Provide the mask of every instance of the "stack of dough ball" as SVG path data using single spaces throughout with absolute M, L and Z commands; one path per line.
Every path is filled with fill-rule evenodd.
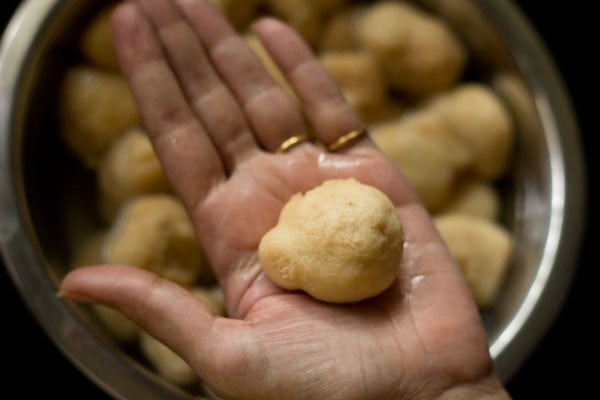
M 142 196 L 135 198 L 122 207 L 110 231 L 102 252 L 104 262 L 130 265 L 153 272 L 184 286 L 189 286 L 198 282 L 203 275 L 208 275 L 210 269 L 195 236 L 194 228 L 182 204 L 174 196 L 166 194 Z
M 372 123 L 373 140 L 408 177 L 433 215 L 466 215 L 457 231 L 476 231 L 484 219 L 498 230 L 501 199 L 494 185 L 509 167 L 514 127 L 504 106 L 487 85 L 460 82 L 468 56 L 459 39 L 438 16 L 405 1 L 389 0 L 351 2 L 347 0 L 210 0 L 240 31 L 275 81 L 300 104 L 297 95 L 261 43 L 247 28 L 261 15 L 272 14 L 291 24 L 309 42 L 349 102 L 366 123 Z M 189 288 L 199 284 L 214 284 L 214 277 L 195 238 L 191 221 L 172 193 L 140 123 L 138 112 L 127 84 L 118 70 L 118 61 L 110 33 L 110 15 L 116 3 L 111 1 L 88 21 L 74 45 L 76 64 L 66 71 L 58 99 L 58 119 L 63 140 L 76 157 L 95 174 L 103 230 L 78 248 L 73 266 L 119 261 L 150 270 Z M 397 233 L 365 228 L 391 209 L 374 206 L 379 200 L 369 200 L 368 210 L 357 212 L 359 201 L 352 208 L 337 197 L 339 189 L 327 184 L 324 196 L 321 189 L 294 198 L 282 213 L 280 225 L 265 237 L 260 249 L 274 280 L 287 288 L 300 288 L 327 301 L 350 302 L 376 294 L 394 279 L 401 248 L 377 249 Z M 491 305 L 508 259 L 498 255 L 490 270 L 464 268 L 482 309 Z M 118 340 L 130 343 L 139 336 L 139 327 L 117 311 L 101 306 L 92 308 Z M 191 374 L 180 362 L 180 372 L 161 372 L 168 379 L 186 385 Z M 369 268 L 377 257 L 396 260 L 379 269 Z M 336 239 L 353 243 L 348 249 L 330 250 Z M 464 257 L 452 237 L 446 240 L 460 262 Z M 361 218 L 352 228 L 352 219 L 335 217 L 343 211 Z M 150 362 L 160 371 L 160 357 Z M 153 348 L 148 337 L 140 347 Z M 322 221 L 337 221 L 326 230 Z M 322 218 L 335 208 L 334 218 Z M 331 234 L 336 229 L 350 234 Z M 147 350 L 161 355 L 165 350 Z M 285 264 L 292 259 L 298 264 Z
M 470 154 L 464 145 L 455 137 L 447 132 L 440 117 L 436 113 L 418 112 L 404 118 L 393 120 L 379 124 L 371 130 L 371 137 L 376 144 L 394 163 L 403 173 L 415 189 L 428 210 L 435 210 L 441 207 L 451 195 L 454 188 L 454 184 L 461 171 L 465 169 L 471 160 Z
M 59 114 L 61 133 L 65 142 L 87 167 L 94 169 L 98 166 L 103 156 L 115 139 L 128 129 L 140 124 L 140 118 L 133 98 L 126 82 L 122 76 L 114 73 L 108 72 L 89 66 L 75 66 L 68 70 L 61 86 L 59 106 Z
M 341 89 L 346 100 L 367 124 L 379 119 L 384 112 L 389 102 L 387 95 L 387 88 L 376 61 L 371 54 L 363 51 L 356 51 L 334 52 L 324 52 L 320 58 L 322 63 Z
M 184 360 L 162 343 L 141 329 L 139 325 L 117 310 L 103 305 L 93 304 L 92 310 L 110 334 L 121 343 L 138 343 L 142 353 L 157 372 L 172 383 L 183 386 L 189 386 L 197 381 L 196 375 Z M 101 231 L 89 235 L 73 257 L 73 268 L 102 263 L 102 250 L 107 240 L 107 232 Z M 223 292 L 219 286 L 206 287 L 202 286 L 192 286 L 188 289 L 209 307 L 216 315 L 225 316 L 226 310 Z
M 376 144 L 404 174 L 409 182 L 414 186 L 425 206 L 436 218 L 437 224 L 451 252 L 461 265 L 478 305 L 482 309 L 490 307 L 496 298 L 508 267 L 512 243 L 511 235 L 499 223 L 501 199 L 493 183 L 505 174 L 508 168 L 514 139 L 514 128 L 510 114 L 498 96 L 488 86 L 478 83 L 466 83 L 433 97 L 416 108 L 408 115 L 376 124 L 371 131 L 372 138 Z
M 510 234 L 506 229 L 484 218 L 458 213 L 451 213 L 436 216 L 434 220 L 435 225 L 451 253 L 457 261 L 462 270 L 476 302 L 480 309 L 488 308 L 495 300 L 505 276 L 508 267 L 513 244 Z
M 377 295 L 390 287 L 396 278 L 403 250 L 403 229 L 396 209 L 388 197 L 377 189 L 350 178 L 325 181 L 322 185 L 301 194 L 294 195 L 282 210 L 277 225 L 263 236 L 259 246 L 259 257 L 266 274 L 276 285 L 289 290 L 301 289 L 313 297 L 322 301 L 338 303 L 357 302 Z
M 466 64 L 467 54 L 461 42 L 442 20 L 408 3 L 397 1 L 381 1 L 375 3 L 366 9 L 358 24 L 357 32 L 359 44 L 375 55 L 384 71 L 390 86 L 414 96 L 423 96 L 449 88 L 459 80 Z
M 407 116 L 389 121 L 380 122 L 371 129 L 372 138 L 379 148 L 400 168 L 417 191 L 428 210 L 432 212 L 440 212 L 456 190 L 459 178 L 471 175 L 490 183 L 507 172 L 514 135 L 510 114 L 496 94 L 487 85 L 469 83 L 460 85 L 448 92 L 437 96 Z
M 126 132 L 114 142 L 101 162 L 97 173 L 101 212 L 107 221 L 112 221 L 123 204 L 129 200 L 145 194 L 166 193 L 170 191 L 170 185 L 164 174 L 161 166 L 146 132 L 140 128 L 132 128 Z
M 498 96 L 488 86 L 478 83 L 466 83 L 447 93 L 436 97 L 428 108 L 440 114 L 449 130 L 464 141 L 473 156 L 472 171 L 480 177 L 490 180 L 498 178 L 506 171 L 509 161 L 514 139 L 514 129 L 512 119 L 509 112 Z
M 182 386 L 190 386 L 197 381 L 197 376 L 185 360 L 161 342 L 144 331 L 140 331 L 139 341 L 142 353 L 157 372 L 157 373 L 173 383 Z M 225 316 L 224 308 L 225 309 L 222 291 L 218 288 L 210 288 L 196 287 L 191 289 L 192 293 L 198 297 L 217 315 Z

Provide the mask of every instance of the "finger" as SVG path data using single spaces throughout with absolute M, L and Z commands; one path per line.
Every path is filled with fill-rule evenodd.
M 293 99 L 279 86 L 271 78 L 261 62 L 242 37 L 238 35 L 232 26 L 212 5 L 205 1 L 189 0 L 175 0 L 194 31 L 205 45 L 213 64 L 238 99 L 260 144 L 269 151 L 275 151 L 283 141 L 292 136 L 306 133 L 306 127 L 302 114 Z
M 78 268 L 69 273 L 63 280 L 60 287 L 59 296 L 66 299 L 83 302 L 101 304 L 116 309 L 137 323 L 147 332 L 165 344 L 188 362 L 203 379 L 211 379 L 211 364 L 217 355 L 215 350 L 225 338 L 227 332 L 221 331 L 219 327 L 226 326 L 228 320 L 214 315 L 208 306 L 186 289 L 174 283 L 149 272 L 137 268 L 113 265 Z M 219 326 L 215 321 L 221 321 Z
M 203 128 L 190 109 L 162 51 L 160 44 L 150 25 L 139 8 L 135 4 L 124 3 L 115 10 L 113 17 L 113 34 L 122 70 L 129 83 L 155 149 L 173 186 L 188 208 L 194 207 L 208 192 L 212 186 L 224 178 L 223 167 L 219 156 Z
M 299 96 L 303 104 L 305 113 L 313 127 L 316 135 L 321 142 L 328 145 L 350 132 L 361 129 L 362 123 L 358 115 L 345 100 L 342 93 L 337 85 L 321 64 L 309 47 L 296 32 L 282 22 L 272 18 L 265 18 L 254 25 L 253 29 L 284 73 Z M 362 144 L 370 142 L 363 139 Z
M 214 69 L 198 38 L 172 1 L 158 0 L 135 0 L 152 23 L 175 75 L 191 106 L 219 151 L 228 171 L 233 170 L 235 165 L 252 154 L 258 147 L 242 110 L 231 92 Z
M 480 315 L 471 294 L 467 281 L 458 264 L 451 254 L 437 231 L 429 213 L 418 201 L 410 201 L 397 208 L 403 225 L 405 237 L 403 259 L 400 268 L 397 290 L 402 293 L 404 297 L 410 299 L 410 309 L 415 310 L 411 315 L 415 324 L 431 324 L 431 318 L 438 320 L 441 316 L 453 315 L 451 323 L 460 331 L 466 326 L 474 327 L 480 325 Z M 401 318 L 404 313 L 403 309 L 396 308 L 389 314 L 394 314 Z M 437 335 L 432 331 L 422 331 L 426 335 Z M 448 324 L 445 329 L 454 330 Z M 481 337 L 485 337 L 485 333 L 481 331 Z

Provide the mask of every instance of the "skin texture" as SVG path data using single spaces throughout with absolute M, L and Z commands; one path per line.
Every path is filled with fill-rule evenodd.
M 146 271 L 118 265 L 84 267 L 71 272 L 62 282 L 61 295 L 67 299 L 100 303 L 119 309 L 184 358 L 211 390 L 224 399 L 376 399 L 507 398 L 492 368 L 486 338 L 478 313 L 462 275 L 442 243 L 429 216 L 400 172 L 365 138 L 333 154 L 323 152 L 322 147 L 305 143 L 282 155 L 272 153 L 286 137 L 311 129 L 316 141 L 327 144 L 362 125 L 358 117 L 344 101 L 339 90 L 304 43 L 291 29 L 271 18 L 256 23 L 254 31 L 286 75 L 303 103 L 302 111 L 271 79 L 243 41 L 209 4 L 195 0 L 138 0 L 122 4 L 113 16 L 113 30 L 122 69 L 132 89 L 158 155 L 173 186 L 195 223 L 196 231 L 224 291 L 229 318 L 218 317 L 203 302 L 183 288 Z M 329 179 L 351 177 L 385 191 L 396 207 L 405 230 L 405 249 L 397 281 L 380 296 L 354 305 L 335 305 L 319 302 L 302 293 L 284 291 L 274 286 L 262 272 L 256 253 L 261 236 L 275 224 L 280 210 L 292 194 L 310 189 Z

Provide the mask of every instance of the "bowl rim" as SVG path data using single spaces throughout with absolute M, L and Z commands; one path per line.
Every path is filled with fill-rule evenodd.
M 545 134 L 550 163 L 550 211 L 547 235 L 541 260 L 530 289 L 515 315 L 501 333 L 490 345 L 490 350 L 497 372 L 506 383 L 535 348 L 558 315 L 569 291 L 577 267 L 576 262 L 579 254 L 584 227 L 586 185 L 584 164 L 578 124 L 568 91 L 545 44 L 527 18 L 513 1 L 480 0 L 475 1 L 499 33 L 531 91 L 540 123 Z
M 576 118 L 569 96 L 553 61 L 538 34 L 512 0 L 473 0 L 501 35 L 532 91 L 540 121 L 547 136 L 546 145 L 551 157 L 551 207 L 549 229 L 540 265 L 530 289 L 514 317 L 501 333 L 490 344 L 490 350 L 497 372 L 503 381 L 507 382 L 535 348 L 559 313 L 570 287 L 583 231 L 585 214 L 585 178 L 583 157 Z M 47 271 L 41 268 L 35 270 L 19 268 L 21 264 L 44 265 L 43 257 L 34 245 L 35 239 L 25 227 L 30 225 L 26 212 L 22 210 L 23 199 L 21 183 L 16 179 L 18 162 L 14 157 L 14 144 L 10 134 L 15 128 L 14 112 L 18 86 L 22 78 L 22 67 L 31 56 L 29 48 L 43 29 L 46 18 L 69 2 L 60 0 L 24 0 L 9 22 L 0 42 L 0 153 L 0 224 L 0 250 L 10 276 L 25 302 L 44 330 L 65 356 L 102 389 L 116 398 L 136 398 L 130 390 L 130 380 L 144 384 L 147 389 L 142 395 L 144 399 L 165 399 L 174 395 L 142 368 L 133 369 L 106 349 L 99 352 L 99 339 L 77 318 L 73 307 L 56 296 L 56 290 Z M 34 291 L 38 292 L 36 296 L 25 295 Z
M 9 275 L 27 307 L 60 352 L 97 386 L 116 399 L 199 399 L 174 386 L 167 383 L 129 359 L 119 358 L 117 352 L 111 350 L 110 344 L 103 341 L 101 332 L 91 330 L 81 318 L 82 314 L 73 303 L 63 301 L 57 294 L 58 280 L 49 272 L 50 268 L 41 251 L 33 230 L 30 218 L 26 211 L 24 190 L 19 169 L 20 161 L 15 141 L 11 134 L 17 127 L 14 115 L 17 108 L 20 94 L 18 89 L 23 80 L 23 76 L 32 58 L 32 46 L 47 27 L 48 20 L 71 3 L 61 0 L 24 0 L 18 7 L 6 27 L 0 42 L 0 137 L 0 227 L 0 252 Z M 21 268 L 22 265 L 36 265 L 40 268 Z

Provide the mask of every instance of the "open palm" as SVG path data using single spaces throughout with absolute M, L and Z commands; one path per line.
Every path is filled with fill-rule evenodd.
M 78 269 L 64 278 L 61 292 L 71 299 L 104 303 L 124 312 L 186 359 L 205 384 L 224 399 L 335 399 L 450 398 L 473 385 L 498 388 L 481 322 L 462 276 L 439 238 L 428 215 L 399 171 L 364 137 L 334 153 L 326 151 L 327 145 L 347 133 L 361 128 L 361 122 L 304 42 L 290 28 L 273 19 L 262 20 L 253 28 L 298 94 L 299 102 L 289 97 L 270 77 L 242 39 L 214 8 L 199 0 L 138 0 L 120 5 L 114 16 L 114 34 L 123 70 L 131 86 L 154 145 L 167 174 L 194 221 L 199 238 L 224 290 L 230 318 L 218 317 L 185 289 L 147 272 L 125 266 L 101 266 Z M 311 189 L 327 179 L 353 177 L 386 193 L 396 206 L 406 233 L 404 257 L 399 263 L 399 277 L 391 288 L 377 297 L 356 304 L 336 305 L 316 301 L 303 293 L 276 288 L 263 273 L 256 253 L 261 238 L 276 222 L 281 208 L 293 194 Z M 282 154 L 274 153 L 285 139 L 311 131 L 317 144 L 305 142 Z

